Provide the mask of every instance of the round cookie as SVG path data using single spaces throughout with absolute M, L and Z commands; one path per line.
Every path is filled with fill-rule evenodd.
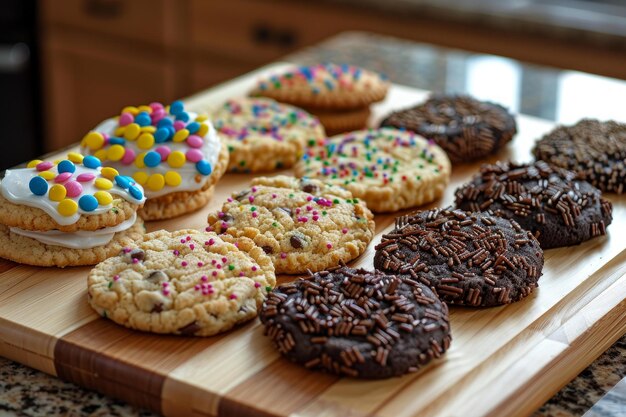
M 288 103 L 309 110 L 315 115 L 314 109 L 321 110 L 349 110 L 366 108 L 371 104 L 385 99 L 390 84 L 386 77 L 374 72 L 350 65 L 340 65 L 329 63 L 290 68 L 281 72 L 259 80 L 251 95 L 268 97 L 284 103 Z
M 260 320 L 266 325 L 265 334 L 270 336 L 280 353 L 290 360 L 311 369 L 317 369 L 336 374 L 361 378 L 387 378 L 415 371 L 433 359 L 442 356 L 449 347 L 451 340 L 447 308 L 428 287 L 407 275 L 389 275 L 382 272 L 343 267 L 332 271 L 323 271 L 292 283 L 281 285 L 269 294 L 260 314 Z
M 419 212 L 397 218 L 395 229 L 383 236 L 380 244 L 376 246 L 374 265 L 377 269 L 393 273 L 407 274 L 431 287 L 443 301 L 452 304 L 480 307 L 496 306 L 518 301 L 532 293 L 541 275 L 544 261 L 543 252 L 538 242 L 530 232 L 524 230 L 514 221 L 484 213 L 474 213 L 446 208 Z
M 456 206 L 462 210 L 477 211 L 487 211 L 496 215 L 515 220 L 523 228 L 532 232 L 538 240 L 543 249 L 574 245 L 606 233 L 606 227 L 612 222 L 612 204 L 601 197 L 601 192 L 587 182 L 575 179 L 576 173 L 552 166 L 542 160 L 531 164 L 518 164 L 510 162 L 499 162 L 494 165 L 484 164 L 480 169 L 480 173 L 474 176 L 470 182 L 456 190 Z
M 143 209 L 138 213 L 146 220 L 167 219 L 197 210 L 208 202 L 213 192 L 211 188 L 223 175 L 228 164 L 228 151 L 221 141 L 211 123 L 206 116 L 186 111 L 182 102 L 176 101 L 169 106 L 164 106 L 160 103 L 153 103 L 136 107 L 130 106 L 123 109 L 119 116 L 104 121 L 84 137 L 81 143 L 81 149 L 102 159 L 104 165 L 114 168 L 124 175 L 130 176 L 145 188 L 148 199 Z
M 302 156 L 306 144 L 311 141 L 315 143 L 319 140 L 325 138 L 324 128 L 316 118 L 301 109 L 266 98 L 238 98 L 229 100 L 211 113 L 211 118 L 217 131 L 221 136 L 230 153 L 229 171 L 251 172 L 266 171 L 291 167 Z
M 393 113 L 388 116 L 381 122 L 381 126 L 405 129 L 415 132 L 427 138 L 432 139 L 445 150 L 452 162 L 465 162 L 475 160 L 496 152 L 512 139 L 517 131 L 515 119 L 503 106 L 489 102 L 480 101 L 468 96 L 456 95 L 433 95 L 427 101 L 414 107 Z
M 532 152 L 537 160 L 543 160 L 549 163 L 575 172 L 579 178 L 590 183 L 604 192 L 621 194 L 625 191 L 626 179 L 626 124 L 609 121 L 603 122 L 593 119 L 584 119 L 571 126 L 560 126 L 542 137 L 536 144 Z
M 269 255 L 273 262 L 277 273 L 295 274 L 322 270 L 354 259 L 363 253 L 373 237 L 375 227 L 372 214 L 362 202 L 355 198 L 345 189 L 316 180 L 302 179 L 286 176 L 256 178 L 252 182 L 252 187 L 234 194 L 223 206 L 220 212 L 208 216 L 209 227 L 219 233 L 227 233 L 237 237 L 244 236 L 250 238 Z
M 365 200 L 368 207 L 375 212 L 390 212 L 422 205 L 433 201 L 441 196 L 449 180 L 451 168 L 449 159 L 441 148 L 429 141 L 411 132 L 390 128 L 357 131 L 344 135 L 332 137 L 309 148 L 303 158 L 295 167 L 295 172 L 298 177 L 306 177 L 317 178 L 325 182 L 347 188 L 356 198 Z
M 256 316 L 267 293 L 275 284 L 274 269 L 270 259 L 249 239 L 240 239 L 192 230 L 181 230 L 174 232 L 161 231 L 145 234 L 143 241 L 136 246 L 123 249 L 120 254 L 97 265 L 90 273 L 88 279 L 88 297 L 90 305 L 101 315 L 129 328 L 148 332 L 192 336 L 210 336 L 225 331 Z

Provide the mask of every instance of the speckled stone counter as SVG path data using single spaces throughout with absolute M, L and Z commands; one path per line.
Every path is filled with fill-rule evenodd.
M 433 91 L 464 92 L 501 102 L 515 111 L 561 122 L 570 122 L 578 118 L 581 110 L 577 105 L 585 106 L 584 114 L 591 117 L 596 116 L 593 112 L 606 112 L 593 100 L 577 100 L 575 95 L 566 104 L 559 95 L 570 72 L 531 66 L 507 59 L 444 49 L 368 34 L 348 33 L 291 56 L 287 60 L 300 63 L 308 63 L 329 61 L 351 63 L 386 73 L 395 82 Z M 156 415 L 62 381 L 0 357 L 0 417 L 27 416 L 153 416 Z M 611 417 L 626 416 L 626 336 L 624 336 L 535 413 L 533 417 Z M 489 73 L 489 71 L 508 72 L 514 76 L 504 79 L 507 84 L 516 83 L 513 94 L 502 94 L 503 89 Z M 481 84 L 475 77 L 476 67 L 490 85 Z M 626 112 L 609 116 L 626 122 Z M 612 85 L 616 95 L 620 92 Z M 569 103 L 575 103 L 567 107 L 562 106 Z M 590 94 L 583 90 L 580 94 Z M 617 83 L 607 79 L 609 83 Z

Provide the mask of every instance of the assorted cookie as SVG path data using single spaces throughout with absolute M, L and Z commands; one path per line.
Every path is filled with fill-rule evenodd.
M 113 167 L 124 175 L 131 177 L 145 188 L 147 200 L 139 214 L 146 220 L 167 219 L 197 210 L 207 204 L 213 194 L 214 186 L 224 173 L 228 164 L 228 150 L 222 143 L 211 123 L 206 116 L 186 111 L 182 102 L 176 100 L 169 107 L 158 103 L 136 107 L 132 106 L 124 108 L 119 116 L 104 121 L 84 137 L 81 143 L 81 149 L 100 158 L 105 166 Z
M 147 332 L 191 336 L 210 336 L 227 330 L 256 316 L 267 293 L 276 285 L 274 269 L 269 257 L 248 238 L 235 239 L 230 236 L 192 230 L 180 230 L 172 233 L 162 230 L 145 235 L 142 242 L 123 249 L 119 254 L 97 265 L 90 273 L 88 279 L 88 302 L 100 315 L 126 327 Z
M 500 162 L 496 164 L 481 166 L 480 173 L 473 177 L 471 181 L 456 190 L 456 206 L 462 210 L 479 211 L 487 211 L 496 215 L 514 220 L 525 229 L 531 231 L 544 249 L 574 245 L 606 233 L 606 228 L 612 221 L 612 203 L 602 198 L 600 190 L 585 181 L 575 179 L 576 173 L 550 165 L 542 160 L 531 164 L 518 164 L 511 162 Z
M 344 267 L 331 271 L 323 271 L 291 283 L 281 285 L 269 294 L 259 317 L 265 325 L 265 334 L 271 338 L 279 352 L 290 360 L 311 369 L 316 369 L 340 375 L 358 378 L 387 378 L 415 371 L 435 358 L 442 356 L 448 348 L 451 340 L 447 308 L 428 287 L 409 275 L 392 275 L 381 272 Z
M 538 284 L 544 261 L 543 252 L 536 238 L 514 221 L 486 213 L 475 213 L 446 208 L 419 212 L 397 218 L 394 230 L 382 236 L 381 243 L 377 245 L 374 265 L 377 269 L 391 273 L 410 275 L 413 279 L 430 286 L 442 300 L 450 304 L 480 307 L 488 307 L 516 302 L 529 295 Z
M 36 160 L 30 162 L 26 168 L 7 170 L 0 184 L 0 257 L 29 265 L 62 267 L 84 265 L 93 265 L 117 253 L 122 248 L 141 238 L 144 231 L 142 219 L 137 216 L 137 211 L 145 202 L 144 189 L 131 178 L 121 175 L 114 168 L 102 168 L 100 160 L 93 156 L 86 156 L 76 153 L 70 153 L 67 158 L 55 162 Z
M 291 168 L 303 154 L 308 143 L 315 143 L 325 137 L 325 132 L 323 127 L 315 117 L 300 109 L 286 104 L 282 104 L 268 98 L 238 98 L 228 100 L 221 106 L 211 112 L 211 119 L 217 131 L 221 136 L 228 149 L 230 156 L 228 170 L 235 172 L 249 172 L 268 171 L 285 168 Z
M 389 128 L 381 128 L 358 131 L 343 135 L 332 137 L 309 148 L 303 158 L 295 167 L 296 176 L 314 178 L 346 188 L 358 199 L 363 199 L 373 212 L 390 212 L 422 205 L 434 201 L 440 197 L 449 181 L 451 167 L 449 159 L 443 150 L 434 143 L 412 132 Z
M 345 64 L 341 65 L 329 63 L 307 66 L 295 67 L 259 80 L 251 95 L 267 97 L 302 108 L 318 117 L 329 135 L 364 128 L 368 120 L 370 104 L 384 100 L 391 83 L 383 75 L 361 68 Z
M 363 202 L 353 197 L 351 193 L 343 188 L 312 179 L 301 179 L 285 176 L 255 178 L 250 188 L 234 193 L 217 213 L 210 214 L 208 218 L 209 228 L 219 233 L 226 233 L 237 237 L 244 236 L 253 240 L 272 259 L 277 273 L 304 273 L 308 270 L 319 271 L 354 259 L 363 253 L 374 234 L 373 215 Z
M 579 178 L 587 181 L 604 192 L 621 194 L 625 191 L 626 179 L 626 124 L 609 121 L 603 122 L 592 119 L 584 119 L 571 126 L 560 126 L 542 137 L 536 144 L 532 152 L 537 160 L 543 160 L 549 163 L 575 172 Z
M 410 130 L 434 141 L 445 150 L 453 163 L 473 161 L 495 153 L 513 138 L 517 131 L 515 119 L 503 106 L 490 102 L 480 101 L 469 96 L 457 95 L 440 95 L 433 95 L 423 103 L 411 108 L 395 112 L 386 117 L 381 123 L 381 127 L 392 127 Z

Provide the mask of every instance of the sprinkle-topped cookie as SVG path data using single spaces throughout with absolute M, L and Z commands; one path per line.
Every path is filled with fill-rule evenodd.
M 316 118 L 303 110 L 289 105 L 282 104 L 268 98 L 239 98 L 229 100 L 212 112 L 211 117 L 216 129 L 224 140 L 230 153 L 229 171 L 250 172 L 265 171 L 291 167 L 302 155 L 307 144 L 311 142 L 315 143 L 325 137 L 324 129 Z
M 308 109 L 347 110 L 367 107 L 374 102 L 381 101 L 385 96 L 390 85 L 385 76 L 357 67 L 345 64 L 341 65 L 329 63 L 307 66 L 295 67 L 259 80 L 251 95 L 268 97 L 282 102 L 291 104 Z
M 296 176 L 316 178 L 348 189 L 355 197 L 366 201 L 368 208 L 376 212 L 388 212 L 418 206 L 433 201 L 441 196 L 450 176 L 450 162 L 444 151 L 433 142 L 413 133 L 390 128 L 381 128 L 352 132 L 348 134 L 332 137 L 309 148 L 301 161 L 295 166 Z

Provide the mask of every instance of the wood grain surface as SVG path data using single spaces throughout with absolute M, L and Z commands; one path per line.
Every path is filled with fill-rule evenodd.
M 439 416 L 528 416 L 626 331 L 626 235 L 626 197 L 606 195 L 614 204 L 614 220 L 607 235 L 573 247 L 545 251 L 545 266 L 539 289 L 527 299 L 511 305 L 489 309 L 451 308 L 452 347 L 444 357 L 415 374 L 379 381 L 353 380 L 310 371 L 282 359 L 262 332 L 258 319 L 217 337 L 197 338 L 152 335 L 128 330 L 99 317 L 86 303 L 86 278 L 89 268 L 36 268 L 0 260 L 0 355 L 76 383 L 169 416 Z M 248 185 L 251 175 L 228 174 L 219 182 L 212 203 L 198 212 L 172 220 L 148 223 L 148 230 L 190 228 L 204 228 L 208 211 L 217 209 L 230 193 Z M 552 123 L 522 115 L 518 116 L 519 134 L 507 148 L 487 161 L 502 159 L 529 161 L 533 141 L 553 127 Z M 262 72 L 274 71 L 285 64 L 275 64 L 185 100 L 191 110 L 204 110 L 230 97 L 244 95 Z M 391 110 L 406 107 L 422 100 L 428 92 L 394 85 L 386 101 L 375 106 L 372 125 Z M 476 172 L 479 163 L 454 166 L 451 182 L 443 198 L 428 207 L 452 204 L 454 190 Z M 367 252 L 352 264 L 371 268 L 376 243 L 382 232 L 391 229 L 396 214 L 375 216 L 377 235 Z M 295 277 L 281 276 L 279 283 Z

